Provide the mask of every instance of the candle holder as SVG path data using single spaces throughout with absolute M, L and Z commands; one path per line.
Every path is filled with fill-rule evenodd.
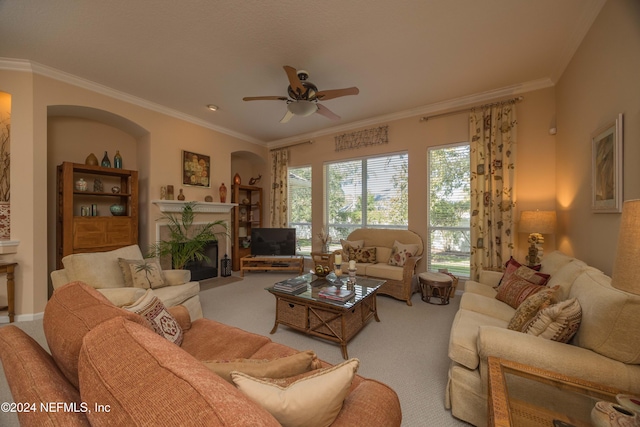
M 355 282 L 356 280 L 356 274 L 357 270 L 355 269 L 349 269 L 348 272 L 349 280 Z
M 341 278 L 342 274 L 341 264 L 334 264 L 335 267 L 334 272 L 336 279 L 334 282 L 334 284 L 338 289 L 342 286 L 342 282 Z

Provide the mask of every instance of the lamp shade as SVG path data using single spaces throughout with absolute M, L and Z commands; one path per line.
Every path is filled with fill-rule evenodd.
M 541 211 L 537 210 L 535 211 L 522 211 L 518 228 L 519 232 L 528 233 L 555 234 L 556 224 L 556 211 Z
M 624 202 L 618 241 L 617 251 L 615 259 L 612 277 L 612 286 L 618 289 L 631 293 L 640 295 L 640 200 L 631 200 Z

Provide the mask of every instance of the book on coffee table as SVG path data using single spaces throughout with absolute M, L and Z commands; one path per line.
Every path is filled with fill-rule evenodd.
M 273 288 L 278 291 L 283 292 L 294 294 L 298 294 L 305 291 L 307 288 L 307 283 L 306 279 L 298 278 L 292 278 L 294 279 L 289 279 L 278 282 L 274 284 Z
M 320 290 L 318 294 L 319 297 L 341 302 L 345 302 L 351 298 L 355 295 L 355 291 L 342 288 L 338 288 L 334 286 L 329 286 L 331 287 L 326 287 Z

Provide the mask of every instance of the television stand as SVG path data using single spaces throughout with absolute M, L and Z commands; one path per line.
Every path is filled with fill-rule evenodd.
M 299 275 L 303 275 L 304 265 L 304 256 L 278 256 L 280 255 L 268 256 L 249 255 L 241 258 L 240 263 L 240 276 L 244 278 L 244 271 L 296 271 Z

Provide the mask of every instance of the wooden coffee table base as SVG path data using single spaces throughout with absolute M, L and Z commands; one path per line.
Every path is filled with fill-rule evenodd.
M 348 308 L 333 304 L 320 301 L 301 298 L 295 295 L 289 295 L 272 292 L 276 299 L 276 317 L 274 326 L 270 333 L 275 333 L 280 323 L 284 325 L 311 335 L 335 342 L 340 344 L 343 358 L 348 360 L 347 342 L 361 330 L 372 317 L 378 322 L 380 322 L 377 312 L 376 296 L 377 292 L 373 292 L 353 306 Z

